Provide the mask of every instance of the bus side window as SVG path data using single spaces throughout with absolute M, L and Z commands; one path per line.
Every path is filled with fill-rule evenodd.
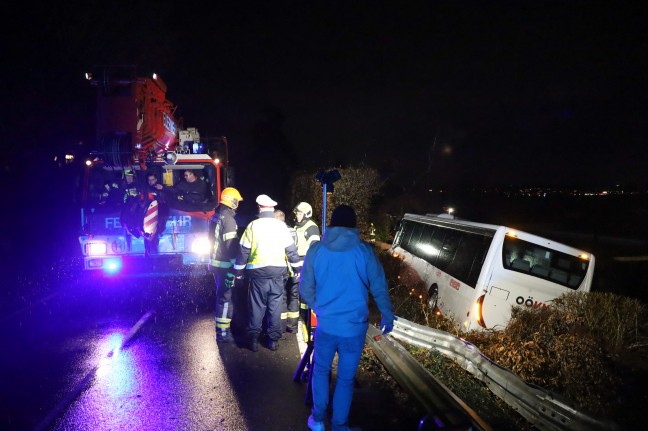
M 446 232 L 445 238 L 437 260 L 437 267 L 443 271 L 447 273 L 454 260 L 456 252 L 462 238 L 462 233 L 456 230 L 452 229 Z

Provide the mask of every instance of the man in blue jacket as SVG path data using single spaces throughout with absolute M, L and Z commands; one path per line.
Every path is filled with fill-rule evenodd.
M 312 244 L 306 255 L 301 273 L 300 296 L 317 315 L 318 323 L 314 341 L 313 409 L 308 421 L 308 428 L 314 431 L 324 431 L 329 394 L 329 375 L 335 354 L 338 353 L 337 380 L 333 400 L 331 424 L 333 431 L 351 431 L 347 423 L 353 392 L 354 379 L 363 349 L 368 325 L 368 291 L 370 291 L 382 315 L 381 328 L 385 334 L 392 331 L 394 318 L 384 271 L 371 245 L 362 241 L 356 228 L 356 214 L 352 207 L 342 204 L 333 211 L 330 225 L 321 241 Z

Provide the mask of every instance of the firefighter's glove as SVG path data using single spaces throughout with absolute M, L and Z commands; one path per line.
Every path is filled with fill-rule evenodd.
M 229 272 L 228 272 L 225 278 L 225 282 L 224 280 L 225 286 L 228 290 L 229 289 L 233 288 L 235 281 L 235 277 L 233 273 Z
M 380 326 L 381 331 L 382 329 L 382 334 L 384 335 L 388 334 L 393 331 L 393 324 L 394 326 L 393 320 L 382 317 L 381 319 Z
M 242 269 L 234 269 L 234 270 L 233 274 L 235 279 L 239 279 L 239 280 L 243 278 L 244 274 L 244 270 Z

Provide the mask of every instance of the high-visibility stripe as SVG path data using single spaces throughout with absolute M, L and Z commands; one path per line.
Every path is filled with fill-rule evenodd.
M 212 267 L 223 268 L 228 268 L 232 267 L 232 262 L 230 261 L 225 261 L 227 262 L 221 261 L 211 261 L 211 263 L 210 263 Z
M 235 231 L 233 232 L 227 233 L 223 235 L 223 240 L 226 241 L 237 237 L 237 232 Z
M 288 312 L 287 313 L 287 318 L 290 319 L 295 319 L 299 318 L 300 314 L 300 312 L 298 311 L 290 311 Z
M 252 263 L 248 263 L 245 267 L 244 265 L 243 268 L 252 269 L 257 269 L 261 268 L 272 267 L 285 268 L 285 265 L 278 265 L 270 263 L 262 263 L 256 264 Z
M 231 320 L 232 319 L 222 318 L 216 318 L 216 327 L 218 328 L 225 329 L 230 328 Z

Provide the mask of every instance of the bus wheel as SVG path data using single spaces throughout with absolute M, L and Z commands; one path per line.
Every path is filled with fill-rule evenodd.
M 428 295 L 428 304 L 429 308 L 433 311 L 437 308 L 438 298 L 438 286 L 435 284 L 429 288 Z

